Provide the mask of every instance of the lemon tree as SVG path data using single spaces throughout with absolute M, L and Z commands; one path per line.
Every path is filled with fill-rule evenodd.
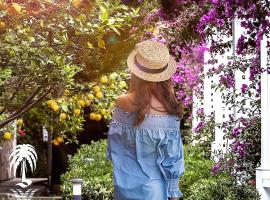
M 36 113 L 44 113 L 42 118 L 52 132 L 54 133 L 52 143 L 56 146 L 60 145 L 63 142 L 76 142 L 76 137 L 78 132 L 82 130 L 83 122 L 86 120 L 93 120 L 98 122 L 102 120 L 106 120 L 107 121 L 111 119 L 111 112 L 114 106 L 114 102 L 116 97 L 126 92 L 128 87 L 127 83 L 128 75 L 125 71 L 119 71 L 118 73 L 114 72 L 106 75 L 103 75 L 94 81 L 89 83 L 85 85 L 85 92 L 78 92 L 69 90 L 65 90 L 65 91 L 61 97 L 54 99 L 50 99 L 43 103 L 43 104 Z M 89 114 L 85 114 L 85 108 L 89 107 L 92 112 Z
M 116 97 L 126 92 L 128 88 L 127 80 L 129 79 L 128 75 L 129 74 L 124 71 L 123 71 L 116 73 L 117 72 L 112 73 L 107 76 L 101 76 L 99 80 L 95 82 L 91 82 L 88 87 L 92 88 L 90 94 L 88 94 L 91 99 L 92 97 L 92 108 L 93 112 L 89 114 L 89 118 L 92 120 L 100 121 L 103 117 L 106 121 L 111 119 L 111 112 L 114 106 L 114 104 Z
M 23 126 L 23 121 L 24 120 L 20 119 L 15 123 L 11 123 L 4 127 L 0 129 L 0 147 L 2 142 L 8 141 L 12 139 L 16 136 L 17 132 L 17 128 Z M 0 120 L 2 117 L 2 120 L 5 116 L 1 115 L 3 116 L 0 116 Z
M 47 98 L 51 99 L 56 99 L 61 96 L 64 90 L 75 90 L 78 92 L 84 91 L 86 87 L 84 83 L 98 79 L 104 74 L 111 73 L 114 69 L 123 67 L 123 62 L 134 46 L 140 39 L 145 29 L 150 24 L 144 23 L 134 31 L 134 27 L 141 22 L 151 8 L 145 5 L 132 7 L 122 4 L 120 0 L 109 1 L 103 0 L 96 1 L 66 0 L 61 1 L 41 0 L 29 1 L 25 0 L 19 1 L 4 1 L 0 0 L 0 39 L 1 43 L 0 48 L 0 89 L 1 93 L 0 100 L 0 114 L 6 114 L 4 120 L 0 121 L 0 127 L 4 126 L 16 119 L 20 118 L 24 113 L 37 106 Z M 63 111 L 58 102 L 52 106 L 54 112 Z M 104 98 L 104 92 L 101 91 L 94 95 L 101 100 Z M 105 85 L 107 81 L 105 76 L 100 80 Z M 80 116 L 78 109 L 74 114 Z M 66 116 L 62 114 L 62 120 Z M 84 105 L 82 100 L 80 106 Z

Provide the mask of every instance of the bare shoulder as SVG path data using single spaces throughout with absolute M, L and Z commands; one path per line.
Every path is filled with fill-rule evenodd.
M 116 99 L 116 106 L 121 108 L 124 104 L 125 105 L 126 102 L 128 97 L 126 96 L 129 94 L 125 94 L 118 96 Z
M 133 112 L 134 110 L 134 105 L 132 103 L 133 98 L 133 94 L 129 93 L 127 94 L 121 95 L 117 97 L 116 102 L 116 107 L 117 107 L 125 111 L 129 112 Z

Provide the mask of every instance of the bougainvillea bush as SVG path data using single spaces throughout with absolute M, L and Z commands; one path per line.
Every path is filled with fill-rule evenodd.
M 236 55 L 228 64 L 219 66 L 210 70 L 206 75 L 217 75 L 219 78 L 219 84 L 213 86 L 218 92 L 226 91 L 227 96 L 223 96 L 223 100 L 227 106 L 236 110 L 237 116 L 230 115 L 229 121 L 217 125 L 224 131 L 226 137 L 229 141 L 229 148 L 226 154 L 221 155 L 219 160 L 213 168 L 213 172 L 228 172 L 242 182 L 255 185 L 255 170 L 260 164 L 260 106 L 261 82 L 260 84 L 261 73 L 268 73 L 262 70 L 259 62 L 260 44 L 263 33 L 269 38 L 269 30 L 270 22 L 268 16 L 270 11 L 266 1 L 239 1 L 235 2 L 223 1 L 212 1 L 210 9 L 202 17 L 198 26 L 201 33 L 208 34 L 211 29 L 218 26 L 218 31 L 225 35 L 231 34 L 233 20 L 236 18 L 241 21 L 241 26 L 247 31 L 241 35 L 237 42 Z M 210 53 L 223 53 L 226 49 L 226 45 L 232 46 L 232 39 L 225 43 L 221 40 L 211 40 Z M 241 72 L 248 77 L 249 83 L 243 84 L 240 88 L 236 88 L 236 81 L 233 74 Z
M 223 101 L 227 106 L 236 111 L 237 116 L 229 115 L 229 121 L 219 124 L 212 125 L 212 133 L 215 126 L 221 128 L 225 134 L 225 140 L 230 140 L 227 151 L 231 153 L 220 155 L 220 159 L 213 167 L 213 172 L 225 172 L 237 177 L 237 179 L 254 185 L 255 169 L 259 165 L 260 149 L 260 100 L 261 88 L 260 78 L 262 73 L 266 73 L 270 70 L 263 70 L 260 65 L 260 44 L 263 34 L 268 38 L 268 48 L 270 45 L 269 41 L 270 19 L 270 10 L 269 1 L 264 0 L 260 1 L 246 0 L 248 1 L 234 1 L 208 0 L 198 1 L 176 0 L 174 1 L 162 1 L 162 7 L 151 14 L 152 20 L 156 20 L 159 32 L 154 36 L 158 39 L 167 43 L 170 48 L 171 53 L 180 61 L 185 58 L 186 52 L 191 52 L 197 46 L 201 46 L 210 53 L 211 57 L 208 64 L 212 64 L 213 68 L 203 73 L 202 70 L 195 70 L 187 64 L 178 67 L 180 71 L 185 72 L 176 74 L 174 78 L 176 85 L 178 96 L 183 97 L 182 101 L 192 103 L 192 96 L 195 95 L 201 99 L 202 93 L 199 81 L 190 87 L 188 91 L 181 88 L 190 81 L 197 80 L 213 76 L 218 77 L 219 83 L 211 86 L 218 92 L 229 94 L 223 97 Z M 233 39 L 232 34 L 234 20 L 239 20 L 242 27 L 245 31 L 237 38 L 235 54 L 232 55 L 228 63 L 217 66 L 215 56 L 223 54 L 233 47 Z M 209 125 L 206 121 L 207 116 L 201 115 L 199 123 L 195 125 L 195 136 L 199 141 L 206 136 L 202 133 L 209 132 Z M 249 81 L 236 89 L 236 81 L 234 77 L 236 72 L 244 74 Z M 217 37 L 217 35 L 227 37 Z
M 202 108 L 201 108 L 197 110 L 197 115 L 200 116 L 200 121 L 196 126 L 193 131 L 193 135 L 192 133 L 188 138 L 189 138 L 189 143 L 197 147 L 197 149 L 199 149 L 204 157 L 210 159 L 212 155 L 211 148 L 211 144 L 214 139 L 215 123 L 214 116 L 210 115 L 211 116 L 206 116 L 204 113 Z

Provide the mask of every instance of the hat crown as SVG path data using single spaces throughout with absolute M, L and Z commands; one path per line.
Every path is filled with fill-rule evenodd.
M 140 64 L 145 67 L 151 69 L 158 69 L 162 68 L 168 64 L 170 57 L 169 51 L 166 45 L 163 44 L 159 42 L 153 41 L 148 41 L 145 41 L 136 45 L 137 50 L 137 54 L 136 58 L 139 63 Z

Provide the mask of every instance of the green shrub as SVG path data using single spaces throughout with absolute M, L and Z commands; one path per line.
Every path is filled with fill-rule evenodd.
M 113 188 L 112 167 L 111 162 L 106 160 L 106 140 L 102 140 L 98 142 L 94 142 L 90 145 L 83 145 L 75 156 L 69 161 L 69 165 L 68 172 L 62 176 L 62 181 L 61 190 L 67 199 L 72 199 L 72 186 L 69 180 L 73 178 L 83 178 L 84 180 L 82 191 L 84 199 L 97 199 L 99 200 L 112 199 L 113 193 Z M 210 160 L 204 158 L 196 148 L 190 148 L 185 147 L 185 164 L 186 170 L 184 175 L 181 179 L 180 187 L 185 197 L 190 196 L 192 192 L 191 187 L 192 184 L 202 179 L 206 179 L 211 177 L 211 173 L 210 173 L 213 162 Z M 83 158 L 93 158 L 95 161 L 92 163 L 86 163 Z
M 92 200 L 109 200 L 113 199 L 113 187 L 112 166 L 111 162 L 106 159 L 106 140 L 102 140 L 97 142 L 92 142 L 91 145 L 82 145 L 77 154 L 74 155 L 69 161 L 69 165 L 68 170 L 61 178 L 62 182 L 61 186 L 61 190 L 65 199 L 72 199 L 72 186 L 69 180 L 73 178 L 83 178 L 82 193 L 82 198 Z M 88 163 L 84 160 L 86 158 L 91 158 L 95 161 Z
M 185 172 L 183 176 L 181 177 L 180 182 L 180 188 L 184 195 L 184 198 L 189 197 L 193 192 L 191 187 L 192 185 L 200 180 L 205 179 L 209 179 L 212 177 L 211 173 L 211 169 L 214 163 L 212 160 L 206 159 L 202 153 L 196 148 L 198 147 L 189 146 L 185 146 L 184 155 L 185 168 Z
M 234 178 L 227 175 L 219 175 L 209 179 L 203 179 L 193 184 L 190 189 L 192 193 L 188 198 L 187 196 L 186 200 L 258 200 L 260 199 L 255 187 L 256 186 L 244 184 L 240 185 L 239 183 L 238 185 Z
M 236 184 L 235 180 L 228 175 L 224 174 L 219 174 L 214 177 L 211 173 L 211 169 L 214 163 L 213 161 L 205 158 L 203 153 L 198 150 L 197 147 L 189 146 L 185 146 L 185 174 L 181 177 L 180 188 L 184 195 L 184 200 L 257 200 L 258 196 L 255 187 L 251 185 L 242 185 Z M 82 188 L 82 198 L 86 200 L 109 200 L 113 199 L 113 187 L 112 166 L 111 162 L 106 159 L 106 140 L 100 140 L 102 141 L 94 142 L 90 145 L 82 145 L 77 154 L 74 155 L 69 161 L 68 172 L 61 176 L 62 181 L 61 190 L 63 192 L 63 196 L 67 199 L 72 199 L 72 186 L 69 180 L 73 178 L 83 178 L 84 180 Z M 84 158 L 93 158 L 95 162 L 89 163 L 85 163 Z

